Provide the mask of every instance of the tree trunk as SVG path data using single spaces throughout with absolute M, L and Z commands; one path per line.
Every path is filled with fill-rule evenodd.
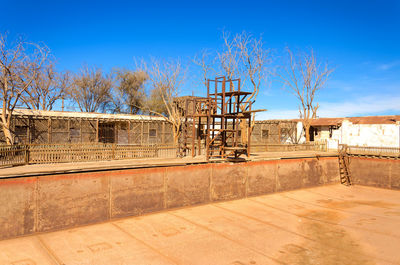
M 7 115 L 7 111 L 3 104 L 3 106 L 2 110 L 3 112 L 1 116 L 1 121 L 2 125 L 1 125 L 7 145 L 11 145 L 14 144 L 14 138 L 12 133 L 10 129 L 11 121 L 10 114 Z M 4 102 L 2 103 L 5 104 Z
M 310 126 L 309 124 L 305 124 L 304 129 L 305 127 L 306 142 L 310 142 Z
M 7 145 L 10 145 L 14 144 L 14 141 L 12 133 L 10 129 L 8 128 L 10 127 L 3 124 L 3 131 Z
M 179 136 L 178 129 L 175 125 L 174 123 L 173 125 L 173 134 L 174 144 L 176 148 L 176 155 L 178 158 L 181 154 L 179 139 Z

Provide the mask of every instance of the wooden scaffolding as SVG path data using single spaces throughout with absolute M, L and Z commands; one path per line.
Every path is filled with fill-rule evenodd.
M 192 156 L 195 156 L 197 148 L 199 155 L 202 149 L 202 139 L 205 145 L 205 154 L 207 161 L 212 158 L 217 157 L 225 159 L 229 157 L 237 158 L 243 154 L 250 156 L 251 138 L 251 114 L 256 111 L 252 109 L 252 102 L 248 100 L 252 93 L 241 90 L 241 79 L 228 79 L 225 77 L 218 77 L 212 80 L 210 79 L 206 80 L 207 88 L 207 98 L 193 97 L 187 97 L 184 104 L 184 121 L 182 129 L 183 148 L 187 150 L 191 149 Z

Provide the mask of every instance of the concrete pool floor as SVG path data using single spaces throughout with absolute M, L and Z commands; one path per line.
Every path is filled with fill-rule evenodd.
M 110 222 L 7 240 L 0 241 L 0 264 L 30 265 L 35 264 L 230 264 L 238 265 L 249 264 L 400 264 L 400 191 L 358 186 L 328 185 L 320 187 L 273 194 L 238 200 L 210 204 L 173 210 L 141 216 L 121 219 Z

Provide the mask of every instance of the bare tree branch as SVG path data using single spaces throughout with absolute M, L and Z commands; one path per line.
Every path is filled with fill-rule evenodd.
M 5 34 L 0 36 L 0 89 L 2 105 L 2 111 L 1 115 L 2 129 L 6 139 L 7 144 L 14 144 L 14 134 L 11 127 L 11 119 L 13 112 L 17 105 L 21 103 L 21 99 L 24 94 L 32 84 L 47 59 L 49 54 L 49 50 L 46 46 L 33 43 L 28 43 L 21 38 L 17 38 L 16 42 L 9 45 Z
M 172 125 L 173 129 L 174 142 L 177 146 L 180 138 L 183 119 L 183 115 L 182 110 L 178 107 L 176 101 L 179 95 L 180 89 L 185 79 L 185 71 L 181 64 L 180 60 L 159 60 L 152 58 L 149 65 L 142 61 L 142 70 L 148 73 L 151 86 L 153 91 L 155 91 L 154 95 L 159 95 L 165 108 L 166 114 L 160 113 L 149 108 L 146 110 L 163 118 Z
M 113 78 L 111 74 L 103 74 L 103 71 L 99 68 L 89 68 L 88 66 L 84 66 L 79 73 L 74 75 L 73 77 L 71 86 L 65 91 L 66 96 L 74 102 L 82 112 L 103 112 L 111 101 L 110 97 L 113 84 Z
M 133 71 L 125 69 L 120 69 L 115 71 L 116 79 L 117 82 L 113 96 L 111 99 L 113 103 L 112 112 L 121 113 L 138 114 L 143 107 L 145 103 L 146 95 L 144 87 L 144 84 L 149 78 L 147 73 L 143 71 Z
M 29 109 L 42 110 L 52 110 L 54 105 L 56 101 L 62 98 L 64 91 L 69 85 L 69 73 L 60 73 L 56 72 L 53 62 L 49 61 L 36 73 L 36 75 L 28 89 L 22 95 L 22 99 L 25 104 Z
M 329 68 L 327 64 L 322 65 L 317 63 L 312 49 L 307 53 L 303 53 L 299 52 L 296 57 L 289 48 L 286 48 L 289 59 L 288 66 L 284 67 L 282 71 L 277 74 L 281 80 L 285 88 L 287 88 L 292 94 L 296 96 L 299 101 L 299 115 L 304 127 L 307 141 L 310 141 L 310 136 L 309 132 L 311 121 L 317 117 L 317 113 L 319 106 L 319 104 L 315 102 L 319 90 L 323 88 L 333 71 L 333 69 Z

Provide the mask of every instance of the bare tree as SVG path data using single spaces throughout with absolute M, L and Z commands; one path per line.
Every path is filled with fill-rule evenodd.
M 252 93 L 241 106 L 242 111 L 246 111 L 250 103 L 255 102 L 262 86 L 267 84 L 267 80 L 271 72 L 269 65 L 272 60 L 271 51 L 265 47 L 261 36 L 257 37 L 245 32 L 233 35 L 224 31 L 222 36 L 223 42 L 223 46 L 222 50 L 216 52 L 214 59 L 210 59 L 212 53 L 208 52 L 204 52 L 194 59 L 194 63 L 201 67 L 204 79 L 208 78 L 207 74 L 214 72 L 225 76 L 229 79 L 241 78 L 242 87 L 251 91 Z M 243 122 L 242 126 L 242 138 L 247 140 L 247 125 Z M 253 119 L 250 130 L 254 130 L 255 113 L 252 113 Z
M 257 38 L 245 32 L 240 33 L 235 36 L 234 42 L 236 47 L 239 51 L 240 57 L 241 76 L 242 76 L 244 85 L 246 85 L 251 89 L 252 94 L 248 97 L 247 102 L 254 102 L 259 94 L 260 89 L 263 84 L 265 85 L 269 74 L 271 74 L 271 71 L 268 67 L 271 61 L 271 51 L 265 48 L 263 41 L 261 37 Z M 246 82 L 249 82 L 248 86 Z
M 143 71 L 138 71 L 136 72 L 125 69 L 116 71 L 116 78 L 118 83 L 115 89 L 115 94 L 113 98 L 113 112 L 136 114 L 143 108 L 145 102 L 146 96 L 144 84 L 149 78 L 147 73 Z
M 212 53 L 212 52 L 206 49 L 203 49 L 199 54 L 194 56 L 193 63 L 196 65 L 201 68 L 202 73 L 201 80 L 201 84 L 205 87 L 207 87 L 207 79 L 211 76 L 216 74 L 215 69 L 215 63 L 217 58 L 215 57 L 211 58 L 213 54 Z
M 222 35 L 223 43 L 224 43 L 222 51 L 217 51 L 217 55 L 219 67 L 219 73 L 227 77 L 227 79 L 232 79 L 241 77 L 242 75 L 240 67 L 240 51 L 237 43 L 238 35 L 233 36 L 228 32 L 223 32 Z
M 113 86 L 113 80 L 112 75 L 108 74 L 103 74 L 103 71 L 99 68 L 89 68 L 88 66 L 84 66 L 79 73 L 74 75 L 73 77 L 71 86 L 65 91 L 67 97 L 73 101 L 78 107 L 82 112 L 101 112 L 105 110 L 111 101 L 110 96 L 111 90 Z
M 329 77 L 332 73 L 333 69 L 328 67 L 327 63 L 323 64 L 317 63 L 314 53 L 312 49 L 308 52 L 300 52 L 296 55 L 287 47 L 287 51 L 289 59 L 288 66 L 284 68 L 278 74 L 284 85 L 292 94 L 296 96 L 299 101 L 299 116 L 302 121 L 305 132 L 307 142 L 310 141 L 310 132 L 309 132 L 311 121 L 317 117 L 317 112 L 319 105 L 316 101 L 316 97 L 320 89 L 324 87 Z
M 11 128 L 11 117 L 16 106 L 21 103 L 22 96 L 31 85 L 48 56 L 49 51 L 45 46 L 26 42 L 21 37 L 14 43 L 9 46 L 5 35 L 0 35 L 0 86 L 2 106 L 1 120 L 2 124 L 2 128 L 7 144 L 14 144 L 14 135 Z
M 164 116 L 168 116 L 168 111 L 163 99 L 162 94 L 158 89 L 153 88 L 150 92 L 150 94 L 146 99 L 144 103 L 144 110 L 148 110 L 145 112 L 151 115 L 155 115 L 159 116 L 160 114 Z
M 23 93 L 22 98 L 25 104 L 29 109 L 42 110 L 52 110 L 54 105 L 57 100 L 62 99 L 64 91 L 69 85 L 69 73 L 60 73 L 56 72 L 54 65 L 51 61 L 49 63 L 43 66 L 36 74 L 36 75 L 28 89 Z
M 176 100 L 179 96 L 180 88 L 185 78 L 185 72 L 181 64 L 180 60 L 174 60 L 164 61 L 153 59 L 148 67 L 144 62 L 143 67 L 149 75 L 149 79 L 152 87 L 152 94 L 160 97 L 167 115 L 148 107 L 146 110 L 163 118 L 173 126 L 173 136 L 175 145 L 178 145 L 183 121 L 183 114 L 180 108 L 177 107 Z
M 222 36 L 223 42 L 222 50 L 214 52 L 216 54 L 206 50 L 201 53 L 192 61 L 202 69 L 204 80 L 208 78 L 210 73 L 214 73 L 226 76 L 228 79 L 241 78 L 242 86 L 250 89 L 252 93 L 247 100 L 247 102 L 253 102 L 255 101 L 262 86 L 267 84 L 267 79 L 271 72 L 269 65 L 272 60 L 271 51 L 264 46 L 264 43 L 261 37 L 256 37 L 246 32 L 233 35 L 224 31 Z

